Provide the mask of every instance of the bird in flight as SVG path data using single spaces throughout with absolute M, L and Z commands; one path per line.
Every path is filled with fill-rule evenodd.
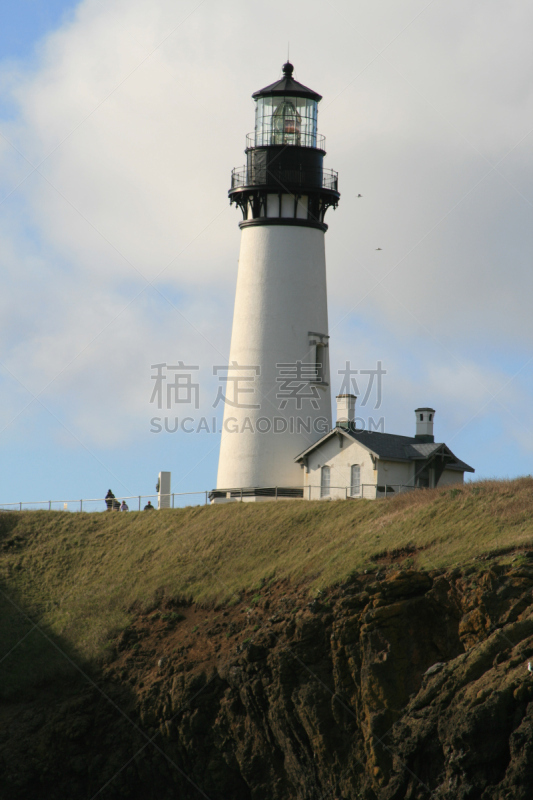
M 381 251 L 382 249 L 383 248 L 380 247 L 376 248 L 376 251 Z
M 360 198 L 362 197 L 362 194 L 358 194 L 357 197 Z

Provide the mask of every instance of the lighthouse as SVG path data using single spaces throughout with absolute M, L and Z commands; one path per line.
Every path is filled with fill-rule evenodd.
M 325 247 L 326 211 L 339 202 L 338 173 L 324 168 L 325 138 L 317 132 L 317 109 L 322 96 L 293 79 L 293 64 L 286 62 L 281 79 L 253 94 L 255 105 L 255 130 L 246 137 L 246 165 L 233 170 L 229 198 L 242 211 L 240 251 L 229 364 L 219 379 L 223 381 L 225 406 L 216 491 L 212 495 L 214 501 L 241 497 L 247 500 L 302 496 L 303 470 L 294 457 L 320 439 L 331 427 L 331 412 Z

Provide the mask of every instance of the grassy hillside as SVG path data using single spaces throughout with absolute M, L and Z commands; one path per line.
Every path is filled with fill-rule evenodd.
M 171 598 L 189 598 L 202 603 L 232 603 L 244 589 L 259 591 L 265 582 L 286 580 L 307 584 L 311 593 L 345 579 L 350 573 L 386 563 L 430 569 L 477 562 L 485 555 L 509 561 L 518 551 L 533 547 L 533 478 L 525 478 L 510 482 L 481 482 L 454 489 L 418 491 L 391 500 L 318 502 L 291 501 L 199 507 L 149 513 L 79 513 L 36 511 L 0 513 L 1 639 L 4 644 L 0 659 L 12 647 L 27 648 L 26 668 L 31 671 L 34 621 L 51 638 L 47 640 L 89 660 L 104 654 L 110 636 L 127 626 L 136 608 L 152 608 Z

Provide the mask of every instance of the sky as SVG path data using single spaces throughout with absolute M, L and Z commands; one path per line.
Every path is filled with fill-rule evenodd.
M 268 8 L 238 0 L 127 0 L 30 1 L 0 7 L 0 326 L 0 389 L 1 502 L 99 498 L 111 487 L 118 497 L 153 493 L 159 470 L 171 470 L 173 492 L 201 491 L 215 487 L 219 440 L 212 421 L 222 415 L 213 368 L 227 364 L 239 248 L 239 213 L 227 200 L 231 169 L 244 163 L 245 136 L 254 126 L 253 92 L 279 78 L 289 42 L 296 79 L 320 92 L 319 131 L 327 137 L 326 166 L 339 171 L 339 209 L 328 212 L 326 241 L 333 395 L 340 389 L 345 361 L 358 370 L 384 369 L 381 404 L 374 389 L 359 415 L 383 422 L 386 432 L 414 435 L 414 408 L 435 407 L 435 435 L 477 471 L 473 479 L 531 474 L 533 454 L 532 173 L 533 104 L 531 31 L 533 7 L 524 2 L 418 0 L 271 2 Z M 195 365 L 199 404 L 159 411 L 152 398 L 155 363 Z M 154 432 L 153 417 L 192 416 L 200 432 Z

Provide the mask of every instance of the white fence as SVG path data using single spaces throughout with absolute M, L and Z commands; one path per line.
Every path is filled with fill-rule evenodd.
M 144 495 L 110 498 L 101 498 L 70 500 L 59 500 L 37 501 L 0 504 L 0 510 L 8 511 L 19 510 L 47 510 L 84 512 L 119 511 L 123 501 L 129 511 L 137 511 L 142 510 L 150 503 L 155 510 L 159 508 L 159 495 L 155 495 Z M 168 495 L 161 495 L 161 508 L 178 508 L 187 506 L 202 505 L 208 503 L 209 492 L 205 491 L 198 492 L 174 493 Z
M 143 511 L 149 503 L 154 509 L 163 508 L 182 508 L 188 506 L 206 505 L 211 501 L 215 503 L 297 499 L 314 500 L 361 499 L 384 499 L 394 497 L 401 493 L 413 491 L 414 487 L 396 484 L 388 485 L 361 484 L 359 487 L 311 486 L 289 488 L 285 487 L 254 487 L 238 489 L 173 493 L 166 495 L 140 495 L 124 497 L 65 500 L 32 501 L 0 504 L 0 511 L 46 510 L 80 512 L 120 511 L 124 502 L 128 511 Z

